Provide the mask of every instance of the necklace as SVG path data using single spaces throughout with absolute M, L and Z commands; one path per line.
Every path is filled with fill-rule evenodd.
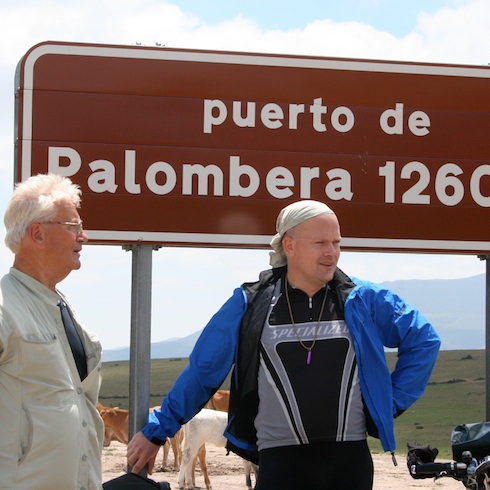
M 286 275 L 285 282 L 285 294 L 289 312 L 290 317 L 295 334 L 296 337 L 300 344 L 307 352 L 307 365 L 310 365 L 311 361 L 312 351 L 316 343 L 318 331 L 320 326 L 321 320 L 326 302 L 326 299 L 328 295 L 328 285 L 326 285 L 325 292 L 320 312 L 315 330 L 314 338 L 308 347 L 301 339 L 298 333 L 297 328 L 295 324 L 290 301 L 288 291 L 288 280 Z

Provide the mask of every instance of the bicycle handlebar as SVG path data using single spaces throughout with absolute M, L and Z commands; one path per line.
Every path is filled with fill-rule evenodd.
M 410 472 L 414 475 L 429 475 L 433 474 L 438 475 L 442 473 L 447 473 L 451 474 L 457 471 L 466 470 L 467 466 L 465 463 L 452 461 L 454 462 L 439 462 L 425 463 L 417 465 L 413 464 L 410 468 Z

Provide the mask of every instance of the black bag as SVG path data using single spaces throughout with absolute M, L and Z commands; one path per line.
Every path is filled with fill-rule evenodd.
M 417 466 L 421 464 L 434 462 L 436 457 L 439 452 L 437 448 L 432 448 L 428 445 L 423 445 L 413 444 L 407 443 L 408 452 L 407 457 L 407 466 L 412 477 L 412 478 L 416 479 L 433 478 L 437 476 L 437 473 L 429 474 L 421 474 L 423 475 L 413 474 L 410 470 L 413 465 Z
M 452 432 L 451 439 L 453 458 L 456 461 L 462 461 L 462 453 L 466 450 L 471 451 L 473 457 L 477 459 L 482 459 L 486 456 L 490 455 L 490 422 L 481 422 L 483 423 L 462 424 L 455 427 Z
M 128 473 L 126 474 L 111 480 L 103 484 L 103 489 L 106 490 L 172 490 L 168 482 L 157 482 L 148 478 L 132 473 Z

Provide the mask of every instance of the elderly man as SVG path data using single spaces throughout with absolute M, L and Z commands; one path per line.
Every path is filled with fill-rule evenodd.
M 303 488 L 334 490 L 341 488 L 368 490 L 372 488 L 373 465 L 367 442 L 367 433 L 379 436 L 385 451 L 395 451 L 394 418 L 415 402 L 422 394 L 428 381 L 438 353 L 440 340 L 433 328 L 415 309 L 393 293 L 370 283 L 351 278 L 338 269 L 341 237 L 339 222 L 332 210 L 320 201 L 299 201 L 284 208 L 277 218 L 277 235 L 272 239 L 271 269 L 260 274 L 259 282 L 243 284 L 213 317 L 202 333 L 190 357 L 190 363 L 163 401 L 161 410 L 154 410 L 141 432 L 137 433 L 128 446 L 128 462 L 136 473 L 149 461 L 148 470 L 152 469 L 155 453 L 167 436 L 171 436 L 205 404 L 233 366 L 229 419 L 226 433 L 228 449 L 260 465 L 256 489 L 261 490 L 283 490 Z M 399 360 L 394 372 L 390 374 L 385 358 L 384 347 L 398 347 Z
M 57 286 L 72 270 L 80 269 L 80 254 L 83 243 L 87 242 L 78 211 L 81 197 L 81 190 L 67 178 L 51 174 L 34 176 L 17 185 L 6 210 L 4 220 L 6 228 L 5 242 L 14 254 L 13 266 L 0 282 L 0 461 L 1 489 L 102 490 L 101 457 L 103 438 L 103 424 L 96 407 L 101 380 L 101 346 L 95 335 L 84 327 L 76 314 Z

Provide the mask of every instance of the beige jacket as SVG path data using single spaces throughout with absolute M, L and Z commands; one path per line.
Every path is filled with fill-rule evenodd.
M 101 490 L 101 456 L 104 427 L 96 406 L 101 380 L 101 346 L 96 336 L 85 328 L 76 314 L 67 303 L 83 343 L 87 357 L 88 376 L 81 382 L 65 333 L 58 305 L 60 296 L 29 276 L 13 268 L 1 279 L 0 286 L 0 488 L 11 490 Z

